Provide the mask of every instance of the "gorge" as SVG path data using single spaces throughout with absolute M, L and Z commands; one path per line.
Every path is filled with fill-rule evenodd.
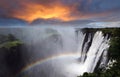
M 19 71 L 16 76 L 19 77 L 76 77 L 83 74 L 84 72 L 88 72 L 90 73 L 94 72 L 95 68 L 102 67 L 106 66 L 108 61 L 107 58 L 107 53 L 109 46 L 109 42 L 110 40 L 109 35 L 104 35 L 101 30 L 93 31 L 89 31 L 85 29 L 80 28 L 66 27 L 41 27 L 43 28 L 35 27 L 20 27 L 18 28 L 14 27 L 12 28 L 1 28 L 0 30 L 0 34 L 5 34 L 3 35 L 11 34 L 24 43 L 22 47 L 21 52 L 22 58 L 25 66 Z

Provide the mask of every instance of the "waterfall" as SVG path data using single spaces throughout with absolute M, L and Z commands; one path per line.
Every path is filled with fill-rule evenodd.
M 107 49 L 108 49 L 109 46 L 108 43 L 109 40 L 103 36 L 102 32 L 98 32 L 100 31 L 96 32 L 93 38 L 92 45 L 90 46 L 90 50 L 89 48 L 87 55 L 86 53 L 87 57 L 84 64 L 84 68 L 86 68 L 86 70 L 84 71 L 89 72 L 93 72 L 97 63 L 99 60 L 103 52 Z
M 25 28 L 22 27 L 18 28 L 4 28 L 0 30 L 0 33 L 4 34 L 8 34 L 10 33 L 12 34 L 19 39 L 24 43 L 21 53 L 23 55 L 24 61 L 26 64 L 27 65 L 23 68 L 22 69 L 18 75 L 18 76 L 22 77 L 26 76 L 31 77 L 71 77 L 78 77 L 76 76 L 81 75 L 85 72 L 93 72 L 97 64 L 100 60 L 101 58 L 100 66 L 106 64 L 107 59 L 106 54 L 107 56 L 107 50 L 109 47 L 109 41 L 108 36 L 103 36 L 103 33 L 100 31 L 94 32 L 96 33 L 87 33 L 82 31 L 84 30 L 81 29 L 77 31 L 76 30 L 75 28 L 71 27 L 44 27 L 40 28 L 36 27 L 29 27 Z

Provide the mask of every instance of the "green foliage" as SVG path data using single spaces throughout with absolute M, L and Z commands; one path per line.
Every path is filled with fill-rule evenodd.
M 120 31 L 120 28 L 105 28 L 101 29 L 104 34 L 109 34 L 113 37 L 120 37 L 120 33 L 119 35 Z
M 0 35 L 0 48 L 10 49 L 10 48 L 18 46 L 22 44 L 22 42 L 21 42 L 12 35 L 10 34 L 6 35 Z
M 10 48 L 23 44 L 19 41 L 13 41 L 9 42 L 6 42 L 1 44 L 0 47 L 1 48 L 3 48 L 10 49 Z
M 120 56 L 119 58 L 120 52 L 120 37 L 113 37 L 111 40 L 110 46 L 111 45 L 109 49 L 109 56 L 111 59 L 120 60 Z

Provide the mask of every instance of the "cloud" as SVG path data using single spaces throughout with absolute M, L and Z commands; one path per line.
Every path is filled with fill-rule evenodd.
M 14 18 L 0 18 L 0 26 L 24 26 L 29 24 L 23 20 Z
M 4 3 L 0 5 L 1 11 L 2 12 L 6 11 L 6 13 L 1 13 L 0 16 L 14 17 L 26 20 L 31 22 L 32 21 L 38 18 L 48 19 L 51 18 L 56 18 L 66 21 L 73 19 L 73 18 L 69 16 L 71 11 L 73 10 L 68 7 L 64 5 L 58 0 L 34 0 L 29 1 L 27 0 L 20 0 L 22 1 L 12 0 L 11 2 L 6 0 L 7 1 L 4 1 L 0 0 L 0 3 Z
M 50 19 L 55 19 L 65 21 L 65 22 L 77 20 L 101 20 L 105 18 L 105 19 L 109 21 L 109 18 L 112 18 L 112 20 L 117 20 L 118 18 L 114 16 L 119 16 L 120 10 L 120 0 L 88 0 L 0 0 L 0 17 L 16 18 L 21 19 L 26 21 L 31 22 L 35 20 L 40 18 L 41 19 L 45 20 Z
M 99 28 L 112 27 L 120 27 L 120 21 L 115 21 L 117 22 L 95 22 L 87 24 L 88 28 L 90 26 Z

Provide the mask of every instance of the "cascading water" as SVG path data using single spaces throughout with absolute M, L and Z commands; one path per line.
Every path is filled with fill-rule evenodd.
M 100 65 L 101 65 L 106 63 L 107 57 L 105 57 L 104 56 L 107 54 L 107 50 L 109 47 L 109 40 L 107 36 L 103 36 L 102 32 L 100 31 L 95 32 L 97 33 L 86 33 L 81 30 L 83 29 L 81 29 L 76 32 L 76 30 L 75 28 L 67 27 L 68 28 L 56 27 L 52 28 L 51 26 L 50 28 L 48 27 L 41 28 L 35 27 L 29 27 L 25 28 L 5 28 L 1 30 L 1 33 L 6 33 L 4 34 L 10 33 L 12 34 L 21 40 L 24 44 L 22 52 L 23 57 L 26 64 L 25 68 L 22 69 L 18 75 L 18 76 L 23 77 L 77 77 L 77 76 L 82 74 L 85 72 L 93 72 L 97 64 L 101 57 L 102 55 L 103 57 L 100 63 Z

